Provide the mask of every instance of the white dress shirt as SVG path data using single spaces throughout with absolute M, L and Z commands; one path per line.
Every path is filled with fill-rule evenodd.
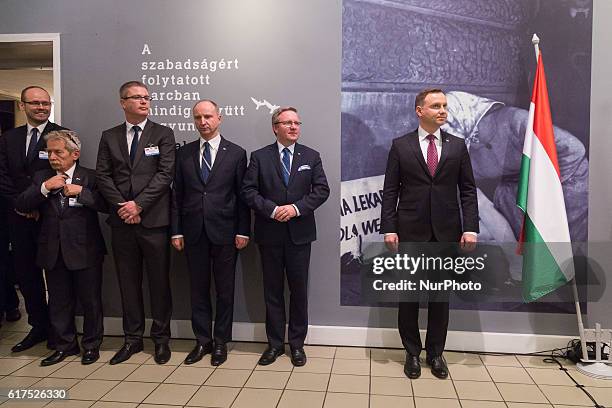
M 284 165 L 282 161 L 283 150 L 286 148 L 289 150 L 289 167 L 288 172 L 291 173 L 291 167 L 292 165 L 295 146 L 295 143 L 288 146 L 283 145 L 277 141 L 277 147 L 279 151 L 279 156 L 281 163 L 282 168 Z M 300 216 L 300 212 L 298 208 L 295 204 L 291 204 L 296 212 L 296 216 Z M 277 210 L 278 206 L 276 206 L 271 214 L 270 218 L 274 218 Z
M 32 130 L 35 128 L 28 123 L 27 124 L 26 142 L 25 147 L 25 153 L 27 156 L 27 152 L 28 148 L 32 135 Z M 36 127 L 38 131 L 38 138 L 42 137 L 42 135 L 46 126 L 48 122 L 49 121 L 45 121 L 44 123 Z
M 147 121 L 146 117 L 145 120 L 140 123 L 136 124 L 132 124 L 126 121 L 126 136 L 128 151 L 128 153 L 131 153 L 131 146 L 134 136 L 133 126 L 139 126 L 140 130 L 139 134 L 139 138 L 140 138 L 147 122 Z
M 213 166 L 217 155 L 221 140 L 221 136 L 218 132 L 213 138 L 208 141 L 210 148 L 210 152 L 211 158 L 210 167 L 211 171 Z M 207 140 L 200 138 L 200 148 L 199 153 L 200 151 L 199 157 L 200 169 L 202 165 L 202 163 L 204 150 L 204 146 Z

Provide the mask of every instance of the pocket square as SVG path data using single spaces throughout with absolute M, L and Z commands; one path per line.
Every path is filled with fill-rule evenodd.
M 298 172 L 301 171 L 307 170 L 311 170 L 311 167 L 308 165 L 303 165 L 298 168 Z

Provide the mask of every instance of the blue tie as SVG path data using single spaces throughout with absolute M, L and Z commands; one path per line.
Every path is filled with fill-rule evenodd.
M 288 148 L 284 148 L 282 152 L 282 155 L 283 179 L 286 186 L 288 185 L 290 176 L 290 167 L 291 169 L 290 160 L 290 152 Z
M 134 135 L 131 143 L 130 152 L 130 161 L 132 165 L 135 159 L 138 146 L 138 142 L 140 129 L 139 126 L 133 126 L 132 128 L 134 132 Z
M 210 145 L 207 141 L 204 144 L 204 150 L 202 156 L 201 171 L 202 177 L 205 183 L 208 181 L 208 178 L 210 174 L 211 168 L 211 160 Z
M 33 128 L 31 132 L 31 137 L 28 146 L 27 150 L 26 157 L 28 161 L 32 159 L 32 156 L 37 144 L 38 140 L 38 130 L 37 128 Z

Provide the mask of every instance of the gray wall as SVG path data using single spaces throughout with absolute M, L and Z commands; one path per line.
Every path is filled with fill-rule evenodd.
M 396 311 L 391 308 L 340 307 L 339 261 L 340 119 L 341 0 L 258 0 L 211 1 L 187 0 L 172 2 L 158 0 L 108 1 L 78 0 L 1 0 L 0 33 L 61 32 L 62 104 L 63 124 L 79 132 L 84 140 L 83 164 L 93 168 L 100 132 L 123 120 L 116 89 L 121 82 L 141 77 L 140 63 L 145 60 L 239 58 L 239 71 L 211 73 L 211 86 L 196 87 L 203 97 L 215 99 L 222 104 L 245 106 L 245 116 L 226 117 L 222 129 L 223 135 L 251 151 L 273 141 L 267 110 L 256 110 L 249 97 L 267 100 L 278 105 L 290 104 L 299 108 L 304 125 L 301 141 L 321 152 L 332 193 L 329 200 L 317 212 L 319 238 L 313 247 L 310 281 L 310 323 L 315 325 L 395 327 Z M 608 183 L 612 165 L 604 154 L 612 150 L 604 120 L 609 116 L 610 80 L 605 74 L 612 69 L 612 52 L 604 44 L 612 35 L 612 29 L 606 23 L 612 16 L 612 3 L 598 0 L 595 5 L 593 56 L 593 106 L 591 142 L 591 238 L 610 241 L 611 225 L 609 218 L 612 196 Z M 575 317 L 569 315 L 499 312 L 453 311 L 450 330 L 559 334 L 576 334 Z M 264 316 L 260 268 L 256 250 L 252 244 L 242 255 L 237 280 L 235 321 L 263 322 Z M 174 258 L 172 273 L 176 319 L 189 319 L 187 276 L 183 258 Z M 118 289 L 109 256 L 105 265 L 105 315 L 120 316 Z M 609 306 L 589 304 L 588 322 L 612 326 Z M 196 134 L 177 133 L 177 141 L 196 139 Z M 151 47 L 152 55 L 140 55 L 145 42 Z M 154 93 L 162 88 L 151 87 Z

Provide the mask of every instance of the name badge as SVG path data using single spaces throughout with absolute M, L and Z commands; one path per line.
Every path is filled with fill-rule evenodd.
M 149 157 L 152 156 L 156 156 L 160 154 L 159 151 L 159 147 L 157 146 L 148 146 L 150 147 L 145 147 L 144 152 L 145 150 L 145 156 Z
M 39 159 L 48 160 L 48 153 L 46 151 L 42 150 L 40 150 L 38 155 Z
M 83 204 L 78 202 L 76 197 L 69 197 L 68 203 L 69 205 L 69 207 L 83 207 Z

